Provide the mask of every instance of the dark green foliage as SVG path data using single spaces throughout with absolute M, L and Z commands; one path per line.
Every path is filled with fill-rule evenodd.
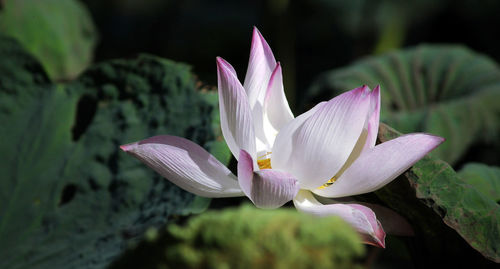
M 300 213 L 293 209 L 279 209 L 270 211 L 258 209 L 251 205 L 245 205 L 239 208 L 208 212 L 192 218 L 184 226 L 170 225 L 161 236 L 156 236 L 156 231 L 151 231 L 151 238 L 137 247 L 127 252 L 118 260 L 114 264 L 113 268 L 284 268 L 361 268 L 360 264 L 354 259 L 363 255 L 364 249 L 358 234 L 347 224 L 337 217 L 319 218 Z
M 51 78 L 59 80 L 74 78 L 92 62 L 94 48 L 97 40 L 97 34 L 91 17 L 85 6 L 80 1 L 74 0 L 17 0 L 13 1 L 5 1 L 3 8 L 0 12 L 0 32 L 17 39 L 27 50 L 38 58 L 47 71 Z
M 466 262 L 474 262 L 478 265 L 487 265 L 486 261 L 476 256 L 468 249 L 459 235 L 471 246 L 487 258 L 500 263 L 500 205 L 478 191 L 472 186 L 467 184 L 448 164 L 436 158 L 428 156 L 424 158 L 402 175 L 384 188 L 376 192 L 377 197 L 410 221 L 416 233 L 416 245 L 417 251 L 421 256 L 417 257 L 422 264 L 435 265 L 445 261 L 448 265 Z M 379 133 L 379 141 L 384 142 L 396 137 L 401 134 L 382 123 Z M 452 230 L 445 226 L 443 223 L 452 228 Z
M 137 241 L 148 227 L 162 227 L 176 215 L 202 211 L 210 199 L 199 198 L 178 188 L 159 176 L 135 159 L 120 151 L 118 145 L 160 134 L 171 134 L 183 136 L 205 146 L 219 135 L 214 129 L 216 102 L 198 91 L 188 66 L 151 56 L 144 55 L 131 60 L 116 60 L 94 66 L 70 85 L 52 85 L 40 66 L 11 39 L 0 37 L 0 70 L 10 71 L 1 74 L 0 103 L 0 151 L 3 155 L 0 167 L 0 268 L 103 268 L 127 245 Z
M 484 56 L 458 46 L 421 45 L 410 49 L 364 59 L 349 66 L 325 73 L 314 83 L 309 92 L 309 100 L 324 99 L 365 84 L 373 88 L 380 83 L 382 96 L 381 119 L 385 122 L 404 133 L 420 131 L 440 135 L 448 140 L 435 151 L 436 156 L 451 163 L 457 161 L 473 143 L 498 141 L 500 129 L 500 69 L 496 63 Z
M 459 171 L 459 175 L 462 177 L 465 182 L 474 186 L 480 192 L 500 204 L 500 167 L 493 166 L 489 166 L 484 164 L 478 163 L 468 163 Z

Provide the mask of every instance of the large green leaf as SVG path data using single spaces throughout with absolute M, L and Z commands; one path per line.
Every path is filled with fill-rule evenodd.
M 217 140 L 218 133 L 214 132 L 216 109 L 216 102 L 196 90 L 195 81 L 188 66 L 146 55 L 130 60 L 116 60 L 94 66 L 75 82 L 66 86 L 51 85 L 39 65 L 12 40 L 0 37 L 0 59 L 0 70 L 11 70 L 1 74 L 0 103 L 0 149 L 3 155 L 0 167 L 0 268 L 103 268 L 127 245 L 138 241 L 148 227 L 160 227 L 177 215 L 202 211 L 210 200 L 197 197 L 178 188 L 120 150 L 119 145 L 159 134 L 181 135 L 205 146 L 211 141 Z
M 5 1 L 3 8 L 0 12 L 0 32 L 17 39 L 25 48 L 39 59 L 52 79 L 64 80 L 76 77 L 92 61 L 94 48 L 97 40 L 97 33 L 91 17 L 85 6 L 80 1 L 74 0 L 16 0 L 14 1 Z
M 499 139 L 500 123 L 500 86 L 500 69 L 496 63 L 486 57 L 459 46 L 420 45 L 416 47 L 379 56 L 367 58 L 354 63 L 350 66 L 325 73 L 310 88 L 308 100 L 316 101 L 337 95 L 341 92 L 366 84 L 373 88 L 380 83 L 382 98 L 381 111 L 382 120 L 397 129 L 405 133 L 420 131 L 432 133 L 446 138 L 447 142 L 439 147 L 435 152 L 436 156 L 451 163 L 457 161 L 473 142 L 495 142 Z
M 467 163 L 459 172 L 459 174 L 463 179 L 467 183 L 472 185 L 479 191 L 486 196 L 500 204 L 500 167 L 493 166 L 489 166 L 484 164 L 478 163 Z
M 258 209 L 251 205 L 244 205 L 243 207 L 210 212 L 191 218 L 185 226 L 171 225 L 159 236 L 153 230 L 150 238 L 137 247 L 130 250 L 114 263 L 112 268 L 361 268 L 359 257 L 363 254 L 364 249 L 358 234 L 346 223 L 337 217 L 319 218 L 297 212 L 295 209 L 279 209 L 270 211 Z
M 500 236 L 500 205 L 478 191 L 472 186 L 468 184 L 446 163 L 434 157 L 424 157 L 424 158 L 402 175 L 387 186 L 376 192 L 377 196 L 389 206 L 408 219 L 416 233 L 416 242 L 413 246 L 420 255 L 417 259 L 421 259 L 420 264 L 434 265 L 446 263 L 450 265 L 455 264 L 459 265 L 465 262 L 474 261 L 478 266 L 489 265 L 486 260 L 478 258 L 464 243 L 463 239 L 473 248 L 492 261 L 500 262 Z M 389 127 L 382 124 L 379 131 L 379 141 L 384 142 L 397 137 L 400 133 Z

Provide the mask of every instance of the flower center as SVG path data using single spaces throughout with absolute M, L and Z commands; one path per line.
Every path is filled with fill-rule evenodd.
M 271 160 L 269 156 L 270 156 L 271 152 L 267 152 L 267 153 L 263 155 L 258 157 L 257 159 L 257 163 L 260 169 L 271 169 Z
M 323 189 L 332 185 L 337 179 L 335 176 L 333 177 L 324 184 L 321 186 L 316 189 Z

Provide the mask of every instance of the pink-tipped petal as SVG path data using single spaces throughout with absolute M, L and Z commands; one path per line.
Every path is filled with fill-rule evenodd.
M 291 130 L 285 126 L 280 132 L 273 147 L 272 167 L 290 172 L 299 180 L 302 189 L 314 189 L 324 184 L 337 173 L 347 160 L 360 136 L 366 121 L 370 105 L 370 99 L 365 86 L 342 94 L 332 99 L 318 109 L 297 128 L 295 122 L 299 117 L 288 124 L 293 125 L 295 129 Z
M 224 138 L 234 157 L 238 159 L 240 149 L 244 149 L 253 156 L 256 154 L 255 135 L 252 115 L 246 94 L 235 73 L 231 65 L 218 56 L 217 61 L 219 103 L 221 128 Z
M 389 208 L 376 204 L 360 202 L 359 204 L 369 208 L 376 214 L 378 220 L 383 226 L 386 233 L 391 235 L 404 236 L 414 236 L 415 234 L 413 229 L 410 223 L 402 216 L 396 212 Z
M 243 195 L 235 176 L 227 168 L 208 152 L 198 145 L 184 138 L 174 136 L 165 135 L 152 137 L 138 142 L 120 146 L 121 149 L 135 157 L 164 177 L 173 183 L 185 190 L 200 196 L 209 197 L 234 197 Z
M 362 153 L 340 177 L 340 178 L 331 185 L 325 188 L 314 190 L 314 193 L 326 197 L 340 197 L 361 194 L 374 191 L 384 186 L 394 179 L 443 142 L 443 138 L 431 135 L 418 133 L 414 134 L 404 135 L 376 146 L 372 149 Z
M 272 145 L 280 129 L 283 127 L 294 118 L 287 101 L 284 91 L 281 66 L 279 62 L 278 62 L 272 74 L 268 85 L 264 102 L 264 129 L 266 137 L 270 144 Z
M 367 134 L 366 143 L 364 147 L 363 151 L 373 148 L 375 145 L 378 132 L 380 115 L 380 87 L 381 86 L 377 85 L 370 94 L 370 109 L 366 129 L 367 127 Z
M 262 108 L 267 85 L 273 71 L 276 65 L 276 61 L 270 47 L 256 27 L 254 27 L 253 31 L 250 55 L 247 71 L 244 83 L 244 87 L 246 90 L 251 108 L 254 110 L 254 107 L 257 103 Z
M 240 153 L 240 159 L 238 163 L 238 179 L 241 189 L 258 208 L 272 209 L 280 207 L 293 199 L 299 190 L 297 182 L 291 175 L 285 172 L 269 169 L 253 172 L 253 161 L 250 155 L 243 150 Z
M 313 215 L 321 217 L 332 216 L 338 216 L 348 223 L 360 233 L 365 243 L 366 243 L 385 248 L 385 233 L 380 223 L 376 218 L 375 213 L 367 207 L 356 204 L 330 204 L 324 205 L 316 200 L 310 191 L 304 190 L 301 189 L 293 201 L 296 208 L 300 211 Z
M 321 102 L 306 112 L 300 115 L 296 118 L 291 121 L 283 127 L 281 129 L 277 136 L 273 145 L 271 159 L 271 166 L 276 169 L 287 171 L 287 167 L 288 159 L 292 153 L 293 145 L 294 140 L 290 139 L 290 134 L 294 134 L 304 123 L 308 119 L 317 111 L 328 103 L 326 102 Z

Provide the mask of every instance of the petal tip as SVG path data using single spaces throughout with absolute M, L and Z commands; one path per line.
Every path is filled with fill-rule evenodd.
M 127 152 L 131 151 L 137 144 L 138 143 L 132 143 L 128 144 L 122 145 L 119 146 L 122 151 Z
M 230 76 L 237 77 L 236 72 L 230 63 L 221 57 L 217 55 L 216 60 L 217 70 L 219 75 L 223 74 L 221 75 L 224 77 Z
M 429 141 L 429 142 L 431 145 L 430 150 L 432 150 L 436 148 L 440 145 L 446 141 L 447 140 L 443 137 L 437 136 L 438 135 L 428 134 L 423 134 L 428 137 Z
M 381 239 L 383 240 L 381 240 L 377 238 L 375 246 L 385 249 L 386 248 L 385 245 L 385 235 L 384 233 L 384 238 Z
M 254 24 L 253 29 L 253 39 L 256 40 L 258 38 L 263 39 L 263 36 L 262 35 L 256 26 Z
M 372 92 L 370 88 L 365 84 L 361 86 L 351 90 L 352 91 L 348 91 L 355 96 L 361 96 L 363 98 L 369 96 L 370 93 Z
M 372 234 L 373 233 L 368 234 L 361 234 L 363 243 L 371 245 L 377 247 L 385 249 L 385 240 L 386 234 L 382 228 L 381 227 L 377 227 L 380 228 L 374 232 L 376 233 Z
M 223 67 L 226 62 L 222 57 L 218 56 L 216 58 L 216 63 L 219 68 Z

